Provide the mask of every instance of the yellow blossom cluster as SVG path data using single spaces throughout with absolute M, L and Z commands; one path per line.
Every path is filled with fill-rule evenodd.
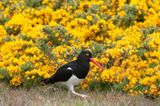
M 41 81 L 41 79 L 50 77 L 61 65 L 73 60 L 75 60 L 80 51 L 84 49 L 88 49 L 92 51 L 94 59 L 102 64 L 105 69 L 103 70 L 99 68 L 91 63 L 91 69 L 85 81 L 81 85 L 82 88 L 86 88 L 95 82 L 104 83 L 107 88 L 107 83 L 116 90 L 126 92 L 132 95 L 140 95 L 138 94 L 153 96 L 160 96 L 160 21 L 160 0 L 26 0 L 7 0 L 5 1 L 0 1 L 0 79 L 6 80 L 13 86 L 22 86 L 26 87 L 31 86 Z
M 2 39 L 5 35 L 6 37 L 6 31 L 2 25 L 0 25 L 0 44 L 2 41 Z

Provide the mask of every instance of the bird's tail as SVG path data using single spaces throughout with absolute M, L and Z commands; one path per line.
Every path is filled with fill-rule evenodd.
M 42 80 L 43 84 L 49 84 L 49 83 L 53 84 L 55 81 L 53 76 L 49 78 L 47 78 Z
M 50 82 L 50 78 L 47 78 L 42 80 L 43 84 L 49 84 Z

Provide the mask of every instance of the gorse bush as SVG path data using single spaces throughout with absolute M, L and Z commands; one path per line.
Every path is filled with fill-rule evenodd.
M 114 90 L 117 92 L 123 92 L 132 95 L 142 95 L 155 97 L 160 96 L 160 40 L 160 0 L 145 0 L 141 1 L 137 0 L 1 0 L 0 3 L 0 79 L 9 83 L 10 86 L 21 86 L 27 88 L 38 86 L 43 78 L 49 78 L 61 65 L 73 60 L 75 60 L 79 53 L 84 49 L 89 49 L 93 54 L 94 58 L 104 66 L 104 71 L 91 63 L 91 70 L 85 80 L 80 86 L 82 88 L 88 88 L 92 90 L 96 89 L 103 90 Z

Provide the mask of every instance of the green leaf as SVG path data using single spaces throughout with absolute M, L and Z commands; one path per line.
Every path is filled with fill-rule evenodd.
M 122 38 L 122 36 L 116 36 L 116 41 L 123 39 Z
M 37 75 L 35 75 L 35 79 L 29 79 L 28 81 L 26 77 L 23 82 L 23 87 L 27 89 L 31 89 L 29 88 L 37 86 L 41 84 L 42 77 L 41 77 Z
M 34 67 L 32 63 L 33 62 L 28 62 L 26 63 L 21 66 L 21 70 L 23 71 L 27 71 L 33 69 Z
M 4 15 L 1 11 L 0 14 L 0 25 L 4 25 L 8 20 L 9 22 L 9 17 L 4 16 Z
M 27 2 L 25 2 L 27 6 L 32 7 L 38 7 L 42 5 L 42 0 L 24 0 Z
M 143 87 L 142 85 L 138 84 L 139 85 L 135 85 L 134 90 L 138 91 L 142 91 Z
M 0 75 L 2 75 L 4 81 L 8 81 L 12 78 L 11 77 L 8 72 L 5 68 L 0 67 Z
M 142 35 L 143 33 L 144 38 L 146 38 L 148 34 L 151 34 L 158 31 L 159 29 L 160 28 L 153 26 L 149 26 L 151 27 L 143 28 L 141 30 Z
M 11 36 L 8 35 L 6 36 L 1 40 L 4 42 L 9 42 L 13 40 L 11 37 Z
M 157 66 L 158 64 L 154 62 L 153 62 L 149 64 L 149 68 L 153 68 Z
M 104 52 L 106 49 L 106 45 L 93 41 L 92 40 L 91 48 L 90 46 L 92 53 L 93 51 L 93 57 L 97 57 L 101 55 L 100 54 Z
M 144 53 L 148 51 L 146 49 L 141 47 L 142 48 L 138 48 L 137 50 L 137 54 L 144 60 L 145 60 L 145 56 Z

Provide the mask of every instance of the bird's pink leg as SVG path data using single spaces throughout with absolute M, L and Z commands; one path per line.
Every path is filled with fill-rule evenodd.
M 71 93 L 77 96 L 79 96 L 83 98 L 88 98 L 88 96 L 86 95 L 75 92 L 74 87 L 73 85 L 69 85 L 68 88 Z

